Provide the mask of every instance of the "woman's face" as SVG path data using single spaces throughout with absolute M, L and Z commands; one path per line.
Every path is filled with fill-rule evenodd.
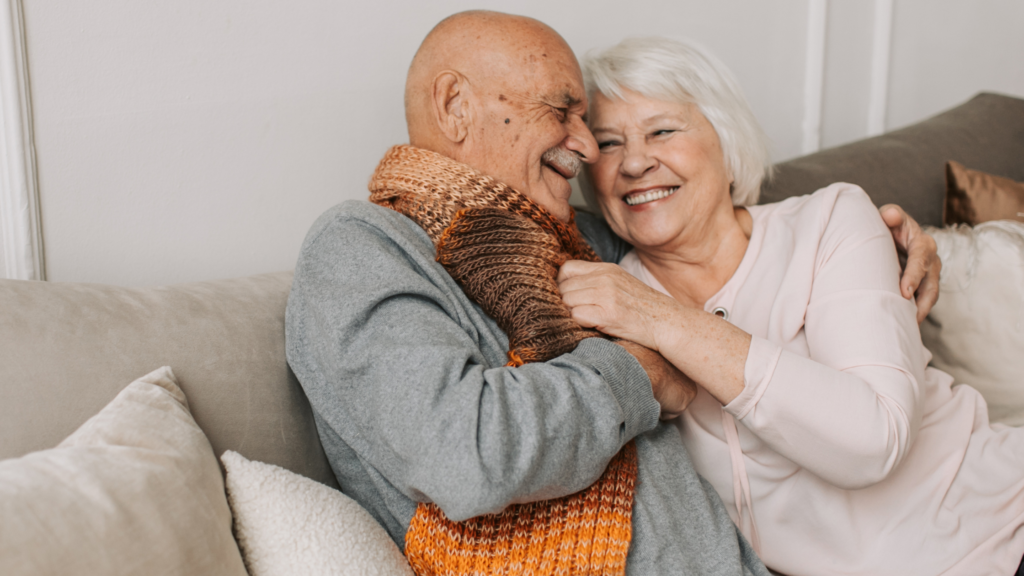
M 719 217 L 732 217 L 732 205 L 729 193 L 732 178 L 726 169 L 718 136 L 710 123 L 693 104 L 683 104 L 653 99 L 625 89 L 622 99 L 610 99 L 599 93 L 595 95 L 591 111 L 591 126 L 600 151 L 597 161 L 589 168 L 597 199 L 608 223 L 616 233 L 639 249 L 658 248 L 670 250 L 678 244 L 703 241 Z

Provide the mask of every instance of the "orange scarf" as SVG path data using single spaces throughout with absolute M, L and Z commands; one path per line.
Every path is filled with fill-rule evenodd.
M 370 201 L 402 213 L 424 229 L 435 244 L 438 260 L 463 289 L 509 335 L 509 366 L 546 361 L 573 350 L 580 340 L 601 334 L 578 326 L 561 300 L 555 279 L 559 268 L 567 259 L 600 260 L 582 239 L 573 221 L 563 223 L 521 193 L 447 157 L 411 146 L 395 146 L 386 153 L 370 181 Z M 515 574 L 556 575 L 623 575 L 631 536 L 631 516 L 637 469 L 635 444 L 631 441 L 615 456 L 596 483 L 581 492 L 553 500 L 511 505 L 501 512 L 454 523 L 433 503 L 419 503 L 406 536 L 406 555 L 416 575 Z

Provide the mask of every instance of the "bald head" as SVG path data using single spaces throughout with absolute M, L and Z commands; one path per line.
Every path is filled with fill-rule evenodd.
M 561 37 L 548 26 L 531 18 L 488 11 L 468 11 L 449 16 L 434 27 L 422 43 L 413 60 L 408 73 L 405 91 L 405 108 L 410 140 L 413 145 L 421 146 L 435 139 L 431 108 L 431 86 L 439 73 L 447 70 L 459 72 L 472 82 L 475 88 L 487 88 L 494 84 L 520 80 L 535 70 L 535 58 L 560 58 L 579 68 L 572 51 Z
M 579 159 L 594 161 L 597 146 L 582 120 L 587 108 L 580 67 L 567 43 L 552 28 L 532 18 L 485 11 L 472 11 L 456 14 L 443 20 L 427 35 L 410 66 L 404 95 L 410 144 L 449 156 L 501 181 L 526 194 L 559 217 L 568 218 L 569 179 L 579 170 Z

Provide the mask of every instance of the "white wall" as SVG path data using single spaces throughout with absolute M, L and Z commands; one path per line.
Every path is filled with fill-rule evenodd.
M 888 123 L 892 129 L 908 125 L 969 98 L 980 89 L 1024 97 L 1024 0 L 896 0 Z
M 1024 97 L 1024 0 L 889 0 L 885 2 L 861 0 L 829 0 L 824 100 L 822 126 L 822 146 L 831 147 L 866 136 L 872 67 L 872 52 L 878 4 L 891 4 L 892 23 L 887 96 L 885 100 L 885 128 L 892 130 L 912 124 L 961 103 L 980 91 L 990 91 Z
M 715 2 L 567 0 L 467 1 L 341 3 L 334 0 L 182 0 L 59 2 L 24 0 L 24 9 L 48 280 L 147 285 L 236 276 L 292 268 L 305 231 L 320 212 L 343 199 L 365 198 L 368 177 L 387 146 L 406 141 L 401 99 L 405 70 L 420 40 L 438 20 L 456 11 L 480 6 L 535 16 L 556 28 L 579 53 L 633 35 L 662 35 L 692 38 L 712 50 L 735 72 L 774 145 L 776 160 L 799 155 L 803 140 L 808 0 L 720 0 Z M 895 0 L 888 119 L 893 126 L 914 122 L 987 88 L 1024 96 L 1021 0 Z M 865 136 L 875 3 L 858 0 L 830 0 L 828 5 L 821 127 L 822 144 L 828 146 Z M 963 39 L 943 39 L 954 26 L 967 24 Z M 945 84 L 933 74 L 939 64 L 946 68 Z

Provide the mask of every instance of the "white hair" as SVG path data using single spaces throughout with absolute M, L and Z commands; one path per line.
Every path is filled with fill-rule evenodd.
M 609 98 L 622 98 L 624 88 L 647 97 L 666 101 L 695 104 L 717 133 L 723 153 L 725 167 L 733 179 L 731 194 L 733 205 L 752 205 L 758 201 L 762 180 L 771 175 L 768 139 L 758 123 L 731 72 L 713 56 L 691 45 L 664 38 L 653 37 L 627 39 L 597 54 L 589 53 L 583 63 L 584 77 L 591 102 L 596 91 Z

